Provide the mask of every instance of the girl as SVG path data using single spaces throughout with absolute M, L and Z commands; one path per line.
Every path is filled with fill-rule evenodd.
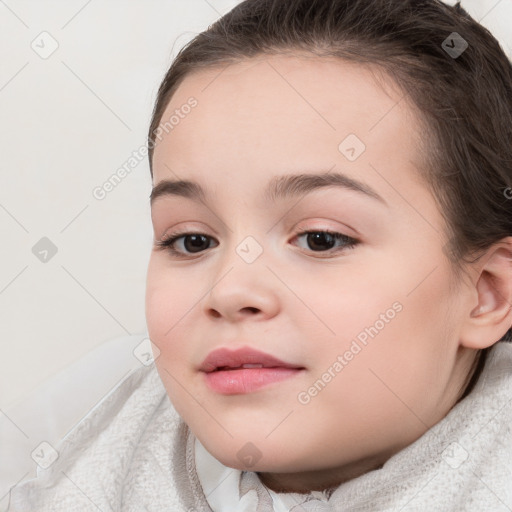
M 151 212 L 155 238 L 147 275 L 146 315 L 155 364 L 134 372 L 63 440 L 57 461 L 35 479 L 11 491 L 11 510 L 256 511 L 356 510 L 361 511 L 503 511 L 512 509 L 512 348 L 510 340 L 512 288 L 512 66 L 496 40 L 458 5 L 452 8 L 436 0 L 245 0 L 188 44 L 178 55 L 160 86 L 149 131 L 148 145 L 152 179 Z

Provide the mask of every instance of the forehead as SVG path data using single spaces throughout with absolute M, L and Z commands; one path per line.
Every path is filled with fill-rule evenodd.
M 197 71 L 187 76 L 178 88 L 162 116 L 161 125 L 177 114 L 181 114 L 157 142 L 153 156 L 154 184 L 174 174 L 205 183 L 222 176 L 233 184 L 239 180 L 257 187 L 262 177 L 289 174 L 290 170 L 341 167 L 347 174 L 364 179 L 374 172 L 368 165 L 370 160 L 378 167 L 392 156 L 395 167 L 410 166 L 417 158 L 418 125 L 414 112 L 395 83 L 376 69 L 336 59 L 305 56 L 266 55 L 229 65 Z M 340 148 L 348 137 L 355 135 L 364 150 L 361 157 L 354 161 L 349 161 Z M 183 109 L 192 96 L 198 104 L 192 109 Z

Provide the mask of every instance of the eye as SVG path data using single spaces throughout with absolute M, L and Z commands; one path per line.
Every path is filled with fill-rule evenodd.
M 299 232 L 296 236 L 296 238 L 306 237 L 305 240 L 311 251 L 316 252 L 332 252 L 337 253 L 352 248 L 359 243 L 359 241 L 341 233 L 325 230 L 306 230 Z M 341 244 L 335 247 L 336 243 Z
M 214 240 L 210 237 L 201 233 L 186 232 L 184 233 L 172 233 L 165 239 L 156 241 L 155 243 L 158 247 L 166 250 L 171 253 L 171 255 L 178 257 L 183 257 L 191 254 L 195 254 L 199 253 L 205 249 L 209 248 L 209 240 Z M 177 245 L 184 247 L 177 250 L 175 246 L 179 240 L 183 243 Z

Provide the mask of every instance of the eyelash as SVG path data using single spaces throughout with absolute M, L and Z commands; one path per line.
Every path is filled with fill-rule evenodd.
M 296 234 L 294 238 L 309 234 L 313 234 L 322 233 L 331 235 L 338 241 L 340 240 L 346 243 L 345 245 L 336 249 L 329 249 L 326 251 L 310 251 L 313 252 L 328 253 L 328 254 L 341 252 L 355 247 L 360 241 L 347 235 L 333 231 L 327 230 L 302 230 Z M 188 254 L 184 254 L 174 248 L 174 243 L 179 239 L 189 235 L 200 235 L 212 239 L 212 237 L 198 232 L 188 232 L 172 232 L 166 239 L 156 241 L 155 244 L 158 249 L 168 251 L 173 257 L 182 258 L 187 258 Z M 190 255 L 201 255 L 204 251 L 196 253 L 190 253 Z

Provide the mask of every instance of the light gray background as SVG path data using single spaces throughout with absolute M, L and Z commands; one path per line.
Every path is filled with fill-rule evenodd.
M 92 189 L 103 184 L 145 141 L 152 105 L 160 81 L 177 49 L 238 2 L 225 0 L 133 1 L 120 0 L 32 1 L 0 1 L 0 114 L 1 118 L 0 253 L 0 344 L 0 409 L 13 404 L 51 376 L 107 339 L 146 330 L 144 314 L 145 276 L 152 238 L 148 199 L 151 187 L 148 163 L 144 160 L 102 201 L 93 198 Z M 44 264 L 31 251 L 40 238 L 47 237 L 57 246 L 58 253 Z M 49 46 L 37 36 L 45 30 L 58 42 L 59 47 L 47 60 L 40 57 L 30 45 Z
M 152 239 L 149 204 L 151 182 L 146 158 L 103 200 L 94 199 L 92 190 L 105 182 L 144 143 L 156 89 L 174 55 L 182 45 L 239 2 L 235 0 L 107 0 L 44 1 L 0 0 L 0 107 L 1 114 L 0 258 L 0 341 L 0 410 L 18 404 L 51 377 L 106 341 L 121 336 L 145 332 L 144 301 L 146 271 Z M 506 51 L 512 55 L 512 0 L 466 0 L 463 5 L 498 37 Z M 48 237 L 59 251 L 44 264 L 31 251 L 42 237 Z M 49 48 L 50 38 L 39 35 L 46 30 L 59 46 L 49 58 L 42 58 L 31 46 Z

